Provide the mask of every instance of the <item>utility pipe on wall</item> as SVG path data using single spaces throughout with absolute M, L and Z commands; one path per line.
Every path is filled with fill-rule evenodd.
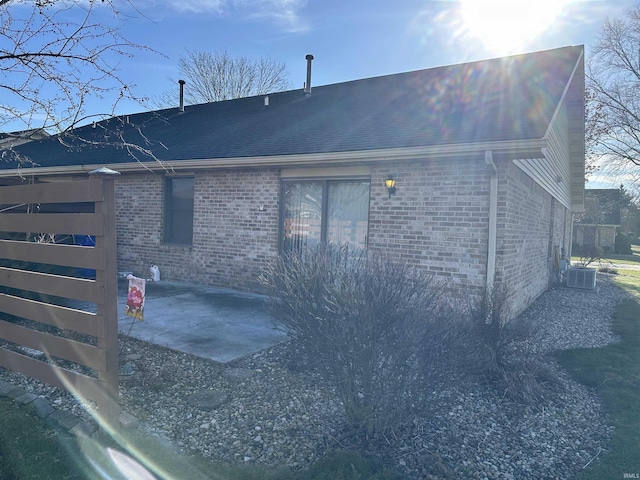
M 485 153 L 485 164 L 491 168 L 489 207 L 489 221 L 488 244 L 487 264 L 486 275 L 486 293 L 489 299 L 492 292 L 495 277 L 496 263 L 497 237 L 497 218 L 498 196 L 498 180 L 497 169 L 493 160 L 492 150 L 487 150 Z

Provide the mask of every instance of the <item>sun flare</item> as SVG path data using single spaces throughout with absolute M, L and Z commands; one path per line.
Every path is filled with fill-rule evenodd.
M 497 54 L 505 54 L 517 51 L 554 24 L 557 20 L 565 5 L 567 0 L 511 0 L 507 1 L 477 0 L 461 0 L 461 12 L 464 30 L 472 37 L 476 38 L 482 42 L 487 50 Z

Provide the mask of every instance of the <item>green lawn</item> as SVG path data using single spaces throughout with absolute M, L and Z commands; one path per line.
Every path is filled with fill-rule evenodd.
M 23 479 L 77 479 L 84 478 L 79 467 L 72 459 L 70 453 L 75 447 L 68 438 L 56 437 L 34 413 L 26 411 L 24 407 L 19 406 L 6 397 L 0 397 L 0 479 L 4 480 Z
M 640 245 L 632 245 L 632 255 L 625 255 L 609 254 L 600 259 L 600 263 L 604 265 L 605 264 L 613 263 L 618 264 L 633 264 L 640 265 Z M 571 256 L 571 263 L 580 263 L 580 257 L 578 256 Z M 599 262 L 595 262 L 591 265 L 597 264 Z
M 613 282 L 619 286 L 625 289 L 631 293 L 640 300 L 640 270 L 618 269 L 618 274 L 613 277 Z
M 632 293 L 636 299 L 625 302 L 618 307 L 613 318 L 613 330 L 622 338 L 620 343 L 596 349 L 576 349 L 559 352 L 558 357 L 561 365 L 573 375 L 576 380 L 596 390 L 601 398 L 611 422 L 616 428 L 612 441 L 590 468 L 586 469 L 579 478 L 586 480 L 593 480 L 621 478 L 639 478 L 640 472 L 640 271 L 632 270 L 620 270 L 618 275 L 614 277 L 614 282 Z

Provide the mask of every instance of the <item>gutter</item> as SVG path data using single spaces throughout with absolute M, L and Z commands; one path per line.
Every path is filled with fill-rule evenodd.
M 152 171 L 162 173 L 190 169 L 206 169 L 277 166 L 281 167 L 337 165 L 344 164 L 366 164 L 408 160 L 423 160 L 427 158 L 441 158 L 481 154 L 487 151 L 516 155 L 539 152 L 548 145 L 546 139 L 534 139 L 530 140 L 486 142 L 462 144 L 454 144 L 388 149 L 285 155 L 193 159 L 183 160 L 153 160 L 146 162 L 135 161 L 116 163 L 45 167 L 25 167 L 13 169 L 0 170 L 0 177 L 11 177 L 23 175 L 65 175 L 86 173 L 100 167 L 105 167 L 121 172 L 129 172 Z
M 497 242 L 497 220 L 498 198 L 498 180 L 497 169 L 493 160 L 493 153 L 490 149 L 485 152 L 485 164 L 491 168 L 489 203 L 489 223 L 488 242 L 487 265 L 485 291 L 488 299 L 491 298 L 495 279 Z

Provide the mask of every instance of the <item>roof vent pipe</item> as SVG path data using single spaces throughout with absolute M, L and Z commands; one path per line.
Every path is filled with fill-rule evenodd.
M 179 110 L 180 112 L 184 112 L 184 86 L 186 82 L 181 79 L 178 81 L 179 85 L 180 94 L 179 99 Z
M 310 95 L 311 93 L 311 68 L 312 60 L 314 59 L 314 55 L 309 54 L 305 57 L 307 61 L 307 73 L 306 78 L 305 89 L 304 90 L 305 94 Z

